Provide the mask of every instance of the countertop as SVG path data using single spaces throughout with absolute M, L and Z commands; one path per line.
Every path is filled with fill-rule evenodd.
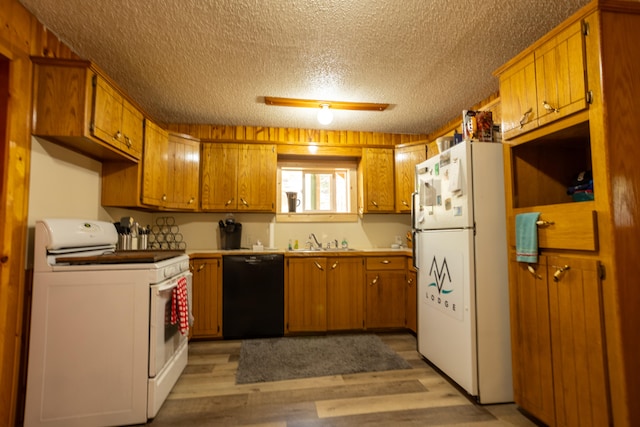
M 262 251 L 255 251 L 248 249 L 231 250 L 205 249 L 199 249 L 186 252 L 192 258 L 217 258 L 226 255 L 248 255 L 271 254 L 277 253 L 285 255 L 285 257 L 323 257 L 348 256 L 352 257 L 357 256 L 370 256 L 374 255 L 387 256 L 412 256 L 412 248 L 401 248 L 397 249 L 391 248 L 368 248 L 366 249 L 355 249 L 343 250 L 339 249 L 329 250 L 295 250 L 273 249 L 266 249 Z

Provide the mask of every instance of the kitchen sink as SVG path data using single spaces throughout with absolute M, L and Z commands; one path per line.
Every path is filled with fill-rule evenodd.
M 287 251 L 291 252 L 306 253 L 331 252 L 344 252 L 357 251 L 357 249 L 351 248 L 314 248 L 310 249 L 305 248 L 301 249 L 290 249 Z

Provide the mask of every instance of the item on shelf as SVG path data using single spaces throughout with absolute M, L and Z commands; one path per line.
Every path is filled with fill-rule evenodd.
M 492 111 L 485 111 L 463 110 L 462 129 L 462 139 L 466 141 L 471 141 L 490 142 L 494 141 L 493 134 L 494 133 Z
M 585 201 L 594 200 L 592 170 L 587 170 L 579 173 L 574 179 L 569 187 L 567 187 L 567 194 L 572 196 L 573 201 L 577 202 L 581 201 Z
M 151 231 L 148 234 L 148 248 L 151 249 L 169 250 L 182 249 L 186 249 L 186 242 L 183 241 L 183 236 L 180 232 L 179 228 L 175 223 L 175 218 L 171 217 L 158 217 L 153 227 L 146 226 Z
M 476 111 L 476 125 L 477 127 L 476 132 L 477 136 L 477 140 L 481 142 L 493 142 L 493 123 L 492 112 L 488 111 Z

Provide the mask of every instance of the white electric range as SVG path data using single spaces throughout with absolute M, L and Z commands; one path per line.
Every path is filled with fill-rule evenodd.
M 174 251 L 114 251 L 118 236 L 114 225 L 108 222 L 76 219 L 46 219 L 35 223 L 34 268 L 25 413 L 25 426 L 98 426 L 140 424 L 155 416 L 186 365 L 188 356 L 187 332 L 169 315 L 175 307 L 177 286 L 186 286 L 190 319 L 191 295 L 191 275 L 188 255 Z

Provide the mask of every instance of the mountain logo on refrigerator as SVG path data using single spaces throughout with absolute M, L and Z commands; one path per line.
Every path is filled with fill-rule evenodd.
M 444 289 L 445 279 L 449 279 L 448 280 L 449 285 L 452 282 L 451 277 L 447 263 L 446 256 L 443 260 L 442 264 L 439 266 L 437 263 L 436 257 L 434 255 L 431 265 L 429 273 L 430 278 L 434 276 L 435 282 L 428 285 L 430 287 L 436 286 L 439 294 L 444 295 L 451 293 L 454 289 Z

